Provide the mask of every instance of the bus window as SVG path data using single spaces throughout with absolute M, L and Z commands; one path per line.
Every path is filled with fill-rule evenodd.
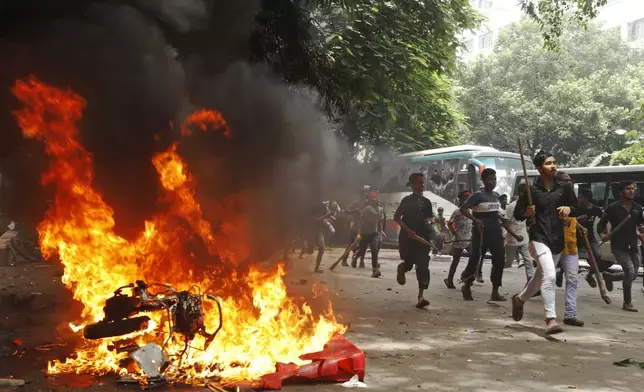
M 476 160 L 483 164 L 487 168 L 495 169 L 497 173 L 497 186 L 495 190 L 500 195 L 506 195 L 510 196 L 513 192 L 513 184 L 517 175 L 522 172 L 521 160 L 516 158 L 486 157 L 477 157 Z M 479 179 L 480 187 L 482 184 Z
M 459 160 L 451 159 L 450 160 L 434 161 L 429 162 L 428 167 L 429 177 L 426 182 L 426 186 L 427 190 L 452 203 L 456 203 L 457 195 L 457 173 Z

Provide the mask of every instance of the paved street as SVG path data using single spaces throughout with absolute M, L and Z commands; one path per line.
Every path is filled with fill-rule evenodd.
M 543 336 L 543 308 L 539 298 L 526 303 L 524 319 L 519 323 L 512 321 L 510 303 L 487 303 L 490 289 L 489 283 L 473 286 L 475 302 L 464 302 L 459 291 L 446 289 L 442 281 L 449 266 L 449 258 L 438 256 L 431 263 L 431 282 L 428 297 L 431 303 L 427 311 L 413 308 L 416 294 L 416 281 L 413 272 L 408 274 L 407 284 L 402 287 L 395 282 L 395 267 L 398 262 L 397 250 L 385 250 L 382 259 L 383 278 L 371 279 L 369 269 L 336 268 L 336 273 L 325 272 L 320 278 L 339 294 L 334 302 L 337 312 L 352 323 L 347 337 L 366 352 L 367 360 L 365 382 L 372 391 L 404 391 L 421 390 L 444 391 L 559 391 L 574 389 L 586 391 L 641 391 L 644 374 L 644 369 L 615 367 L 613 362 L 628 358 L 644 360 L 644 312 L 631 314 L 621 310 L 621 283 L 611 295 L 613 305 L 606 305 L 600 298 L 597 289 L 592 289 L 582 280 L 578 302 L 579 316 L 587 325 L 582 328 L 566 327 L 564 333 L 557 335 L 550 341 Z M 524 286 L 525 278 L 523 269 L 513 268 L 505 271 L 503 293 L 509 296 Z M 337 386 L 298 386 L 284 389 L 290 391 L 337 391 Z M 638 277 L 633 301 L 644 310 L 644 295 L 640 290 L 642 283 Z M 557 289 L 558 316 L 563 317 L 563 289 Z M 486 279 L 489 274 L 490 261 L 486 261 L 484 272 Z M 339 250 L 328 255 L 327 260 L 338 257 Z
M 612 363 L 627 358 L 644 360 L 644 312 L 631 314 L 621 311 L 621 291 L 617 288 L 611 295 L 613 305 L 605 305 L 595 290 L 580 282 L 579 315 L 587 324 L 584 328 L 566 328 L 566 332 L 549 341 L 543 336 L 542 305 L 538 298 L 526 304 L 524 320 L 518 324 L 510 319 L 510 303 L 488 304 L 489 283 L 474 286 L 475 302 L 463 302 L 459 291 L 446 289 L 442 282 L 449 266 L 447 257 L 437 257 L 431 263 L 432 279 L 427 297 L 432 303 L 427 310 L 415 310 L 416 282 L 413 272 L 409 274 L 407 285 L 401 287 L 395 282 L 396 250 L 383 250 L 382 261 L 383 278 L 371 279 L 369 269 L 337 268 L 335 273 L 326 269 L 341 251 L 332 249 L 325 258 L 325 274 L 311 274 L 313 261 L 309 259 L 291 261 L 286 279 L 294 293 L 310 293 L 312 283 L 328 287 L 338 318 L 351 325 L 347 337 L 367 353 L 366 382 L 369 390 L 380 391 L 562 391 L 573 389 L 588 391 L 640 391 L 644 378 L 644 369 L 615 367 Z M 0 267 L 1 306 L 7 311 L 2 319 L 29 347 L 47 342 L 54 331 L 64 336 L 63 320 L 69 319 L 63 293 L 67 291 L 60 283 L 60 273 L 56 266 L 47 265 L 39 267 Z M 61 351 L 40 353 L 38 357 L 15 358 L 11 356 L 3 358 L 2 375 L 13 374 L 31 380 L 25 391 L 56 390 L 76 390 L 80 387 L 63 388 L 46 381 L 42 371 L 48 357 L 62 355 Z M 503 293 L 509 296 L 523 286 L 525 271 L 513 267 L 505 273 Z M 8 306 L 10 300 L 21 299 L 20 288 L 27 293 L 34 291 L 42 293 L 29 304 L 18 305 L 24 309 L 28 306 L 41 310 L 26 312 Z M 285 387 L 284 391 L 340 391 L 338 385 L 299 385 Z M 124 390 L 115 384 L 113 378 L 104 378 L 101 385 L 92 385 L 92 390 Z M 644 310 L 644 294 L 640 292 L 641 282 L 638 278 L 634 302 Z M 558 313 L 563 311 L 562 289 L 558 289 Z M 488 261 L 484 270 L 487 278 L 489 267 Z M 83 384 L 83 379 L 74 381 L 78 386 Z

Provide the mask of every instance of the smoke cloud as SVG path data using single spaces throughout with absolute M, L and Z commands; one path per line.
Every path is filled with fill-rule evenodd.
M 83 96 L 88 103 L 81 126 L 84 146 L 94 155 L 96 186 L 115 209 L 118 228 L 123 235 L 140 230 L 144 220 L 155 213 L 161 185 L 149 159 L 179 137 L 176 125 L 187 114 L 196 108 L 211 108 L 221 112 L 230 126 L 233 137 L 224 143 L 220 135 L 208 134 L 192 135 L 179 146 L 198 182 L 198 194 L 208 219 L 209 207 L 219 198 L 241 191 L 250 199 L 246 213 L 252 220 L 250 238 L 258 255 L 273 252 L 284 243 L 286 234 L 297 229 L 299 221 L 312 204 L 330 195 L 336 187 L 354 181 L 337 175 L 348 158 L 348 148 L 337 139 L 325 117 L 318 108 L 316 93 L 301 86 L 287 86 L 262 65 L 247 63 L 249 39 L 259 7 L 259 0 L 139 0 L 128 3 L 101 1 L 75 2 L 44 10 L 46 1 L 24 1 L 5 14 L 13 21 L 0 34 L 0 52 L 4 60 L 0 65 L 0 107 L 11 108 L 17 104 L 8 90 L 15 80 L 33 74 L 44 81 L 62 88 L 69 87 Z M 43 216 L 48 195 L 42 192 L 38 181 L 47 161 L 38 142 L 23 139 L 9 109 L 0 114 L 2 144 L 0 167 L 11 184 L 1 196 L 5 212 L 28 225 L 35 225 Z

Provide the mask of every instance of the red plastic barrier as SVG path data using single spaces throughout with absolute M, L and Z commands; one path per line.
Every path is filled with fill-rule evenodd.
M 267 390 L 276 390 L 281 389 L 283 384 L 290 383 L 346 382 L 356 374 L 362 382 L 365 374 L 365 354 L 342 335 L 336 335 L 325 345 L 323 351 L 302 355 L 300 359 L 313 361 L 309 364 L 300 366 L 291 363 L 285 364 L 277 363 L 275 373 L 263 376 L 260 381 L 261 388 Z

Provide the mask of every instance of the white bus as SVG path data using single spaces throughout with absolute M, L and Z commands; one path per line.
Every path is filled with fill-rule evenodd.
M 559 170 L 569 174 L 574 182 L 574 188 L 577 195 L 580 189 L 590 189 L 593 194 L 594 204 L 604 209 L 618 198 L 617 186 L 620 181 L 631 180 L 637 184 L 637 193 L 635 198 L 635 202 L 644 206 L 644 165 L 629 165 L 627 166 L 606 166 L 575 168 L 559 168 Z M 602 257 L 608 260 L 614 261 L 614 257 L 610 251 L 610 243 L 606 242 L 602 247 Z M 524 181 L 522 173 L 518 173 L 516 178 L 514 188 L 512 194 L 516 195 L 520 186 L 523 186 Z M 533 183 L 538 175 L 537 170 L 528 170 L 529 183 Z M 596 224 L 594 229 L 596 235 Z
M 399 227 L 393 220 L 393 215 L 403 197 L 410 193 L 410 188 L 406 187 L 409 175 L 414 172 L 423 172 L 426 176 L 426 185 L 425 196 L 431 199 L 435 215 L 438 207 L 443 207 L 445 218 L 449 218 L 458 207 L 457 195 L 460 191 L 465 190 L 475 191 L 481 188 L 480 173 L 486 168 L 496 169 L 497 175 L 497 186 L 496 191 L 501 195 L 512 195 L 516 174 L 522 172 L 522 168 L 519 154 L 501 151 L 490 147 L 467 145 L 456 146 L 403 154 L 389 167 L 384 168 L 383 183 L 379 185 L 381 201 L 384 205 L 387 218 L 386 226 L 387 242 L 391 244 L 397 243 Z M 529 161 L 525 163 L 529 169 L 533 169 L 533 164 Z

